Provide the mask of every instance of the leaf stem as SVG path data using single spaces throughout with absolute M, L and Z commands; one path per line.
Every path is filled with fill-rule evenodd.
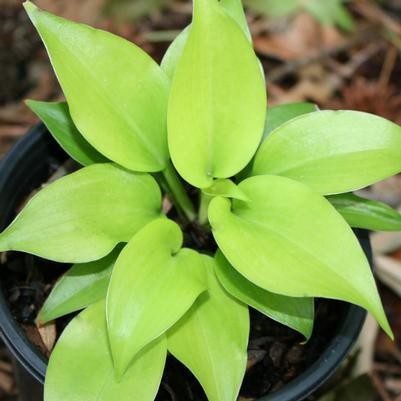
M 185 190 L 179 177 L 174 167 L 170 161 L 169 161 L 166 168 L 162 173 L 166 183 L 169 191 L 177 207 L 182 211 L 185 216 L 190 222 L 196 219 L 196 215 L 195 210 L 193 205 Z
M 200 191 L 200 198 L 198 216 L 198 220 L 200 225 L 205 226 L 208 221 L 208 209 L 210 202 L 211 201 L 213 197 L 205 194 L 203 191 Z

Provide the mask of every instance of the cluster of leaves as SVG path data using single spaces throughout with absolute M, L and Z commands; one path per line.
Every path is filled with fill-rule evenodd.
M 279 1 L 275 0 L 244 0 L 245 4 L 251 9 L 255 11 L 273 18 L 278 18 L 292 15 L 301 11 L 305 11 L 309 13 L 321 23 L 324 25 L 334 26 L 338 26 L 343 29 L 348 31 L 354 29 L 354 20 L 344 4 L 351 0 L 328 0 L 324 1 L 320 0 L 283 0 Z
M 45 401 L 153 400 L 159 386 L 168 351 L 195 374 L 210 401 L 236 401 L 246 368 L 249 327 L 248 305 L 310 338 L 313 329 L 314 297 L 334 298 L 360 305 L 371 312 L 390 336 L 391 332 L 366 258 L 350 226 L 401 231 L 401 215 L 381 203 L 365 200 L 348 193 L 401 171 L 401 128 L 387 120 L 364 113 L 345 111 L 319 111 L 311 104 L 294 104 L 266 109 L 265 81 L 253 49 L 240 0 L 195 0 L 192 24 L 174 41 L 159 66 L 137 46 L 113 35 L 54 16 L 27 2 L 25 7 L 44 42 L 68 103 L 28 102 L 64 149 L 84 167 L 42 189 L 0 236 L 0 251 L 18 250 L 74 265 L 55 286 L 38 317 L 42 323 L 84 308 L 65 330 L 51 355 L 45 385 Z M 161 213 L 162 187 L 170 195 L 179 214 L 211 231 L 220 249 L 212 256 L 184 247 L 181 226 Z M 198 213 L 183 187 L 182 178 L 199 191 L 200 199 Z

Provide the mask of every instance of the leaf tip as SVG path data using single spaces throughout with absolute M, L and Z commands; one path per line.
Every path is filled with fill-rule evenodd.
M 29 0 L 24 2 L 23 1 L 23 6 L 25 10 L 30 17 L 36 12 L 39 11 L 39 8 L 34 4 L 30 1 Z

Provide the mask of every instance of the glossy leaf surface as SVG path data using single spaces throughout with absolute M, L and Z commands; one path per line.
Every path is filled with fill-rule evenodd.
M 250 281 L 266 290 L 280 294 L 296 297 L 324 297 L 344 300 L 361 306 L 369 310 L 377 319 L 387 333 L 391 334 L 367 259 L 350 227 L 327 200 L 303 184 L 284 177 L 274 176 L 257 176 L 244 181 L 238 186 L 250 197 L 250 202 L 245 202 L 217 197 L 212 200 L 209 207 L 209 220 L 213 230 L 213 234 L 221 250 L 233 266 Z
M 102 301 L 91 306 L 75 318 L 64 331 L 51 355 L 46 377 L 44 401 L 75 401 L 79 400 L 92 401 L 133 401 L 133 394 L 136 400 L 147 401 L 153 401 L 158 390 L 166 359 L 166 341 L 164 336 L 151 344 L 139 354 L 122 379 L 118 383 L 114 376 L 113 365 L 108 343 L 105 314 L 105 303 Z
M 319 111 L 313 113 L 305 114 L 282 125 L 269 135 L 257 152 L 252 171 L 253 175 L 271 174 L 285 176 L 303 182 L 322 194 L 333 194 L 352 191 L 364 187 L 401 171 L 401 127 L 385 119 L 366 113 L 351 111 Z
M 43 189 L 31 199 L 9 227 L 0 234 L 0 251 L 15 250 L 31 253 L 54 261 L 70 263 L 82 263 L 100 259 L 109 253 L 120 242 L 128 242 L 133 235 L 146 224 L 161 215 L 161 194 L 156 181 L 149 175 L 130 172 L 111 163 L 91 165 L 59 179 Z
M 166 127 L 167 104 L 169 87 L 169 82 L 167 77 L 156 63 L 143 50 L 131 43 L 110 33 L 72 22 L 40 10 L 28 1 L 25 6 L 27 12 L 45 44 L 54 68 L 68 103 L 72 119 L 81 133 L 94 147 L 108 158 L 132 170 L 153 172 L 163 170 L 168 159 Z
M 234 182 L 228 179 L 216 179 L 211 186 L 202 190 L 206 195 L 211 196 L 221 196 L 243 200 L 245 201 L 249 199 L 247 197 Z
M 44 102 L 31 100 L 27 100 L 26 103 L 35 114 L 41 119 L 55 139 L 69 156 L 84 166 L 96 163 L 108 162 L 108 160 L 94 148 L 87 141 L 80 133 L 75 126 L 70 115 L 67 103 L 63 102 Z
M 248 280 L 234 269 L 219 250 L 215 257 L 216 263 L 216 273 L 220 282 L 229 293 L 236 298 L 274 320 L 291 328 L 301 333 L 308 340 L 312 333 L 314 321 L 314 298 L 297 298 L 280 295 L 265 290 L 257 286 Z
M 201 295 L 189 312 L 168 332 L 168 349 L 170 353 L 188 367 L 200 382 L 207 396 L 209 401 L 236 401 L 245 372 L 249 331 L 249 315 L 247 306 L 233 299 L 221 286 L 214 273 L 214 262 L 212 258 L 204 256 L 204 261 L 207 272 L 208 291 Z
M 330 202 L 352 227 L 364 228 L 366 229 L 380 231 L 401 231 L 401 215 L 395 210 L 389 206 L 381 202 L 365 199 L 350 193 L 346 194 L 340 194 L 327 197 Z
M 101 300 L 106 298 L 107 291 L 113 267 L 116 260 L 123 246 L 117 246 L 115 250 L 105 257 L 97 261 L 86 263 L 73 265 L 70 270 L 61 277 L 56 283 L 44 304 L 38 316 L 39 323 L 45 323 L 57 318 L 82 309 Z
M 168 140 L 173 163 L 182 177 L 195 186 L 205 188 L 210 186 L 214 178 L 227 178 L 236 174 L 249 162 L 259 144 L 263 131 L 266 103 L 266 92 L 258 61 L 250 44 L 236 22 L 228 16 L 220 4 L 214 0 L 207 0 L 194 3 L 194 17 L 189 37 L 175 73 L 170 96 L 168 115 Z
M 170 220 L 160 219 L 149 224 L 134 236 L 121 253 L 114 268 L 107 296 L 107 318 L 110 342 L 117 376 L 121 376 L 125 371 L 134 356 L 146 345 L 169 329 L 190 307 L 201 292 L 206 289 L 205 277 L 202 262 L 202 257 L 195 251 L 188 249 L 180 249 L 183 241 L 181 230 L 177 224 Z

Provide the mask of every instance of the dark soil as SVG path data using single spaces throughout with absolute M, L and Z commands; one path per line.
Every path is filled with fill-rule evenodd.
M 254 310 L 250 310 L 251 320 L 251 332 L 248 353 L 248 364 L 247 371 L 240 395 L 248 401 L 278 390 L 301 373 L 318 358 L 336 333 L 337 324 L 344 311 L 344 304 L 335 301 L 319 300 L 316 303 L 316 320 L 314 334 L 308 344 L 303 344 L 303 337 L 291 329 L 276 322 Z M 3 265 L 0 274 L 1 285 L 6 299 L 15 318 L 22 326 L 31 342 L 35 344 L 45 356 L 49 356 L 50 352 L 42 340 L 35 323 L 36 316 L 57 279 L 68 269 L 69 265 L 52 262 L 27 254 L 16 252 L 3 253 Z M 173 357 L 169 357 L 158 396 L 156 401 L 207 401 L 200 385 L 189 371 Z M 189 228 L 196 234 L 186 235 L 186 244 L 213 251 L 214 243 L 206 236 L 201 236 L 197 239 L 199 228 L 193 226 Z M 58 336 L 74 315 L 70 315 L 56 320 L 56 336 Z M 49 175 L 54 173 L 54 168 L 50 168 Z M 16 209 L 21 209 L 21 204 Z
M 319 357 L 335 334 L 338 320 L 344 309 L 342 303 L 332 301 L 318 300 L 317 305 L 316 327 L 312 338 L 307 344 L 303 344 L 303 337 L 296 332 L 268 318 L 254 310 L 251 310 L 251 333 L 248 352 L 248 366 L 247 371 L 240 395 L 247 399 L 257 398 L 279 389 L 301 373 Z M 35 318 L 45 299 L 58 277 L 67 270 L 68 265 L 63 265 L 26 254 L 11 252 L 7 254 L 7 263 L 0 272 L 0 279 L 5 296 L 16 319 L 25 330 L 30 340 L 48 357 L 49 352 L 43 343 L 35 324 Z M 169 357 L 159 393 L 156 401 L 207 401 L 202 389 L 190 372 L 181 364 L 173 358 Z M 56 320 L 57 334 L 59 335 L 73 315 Z

